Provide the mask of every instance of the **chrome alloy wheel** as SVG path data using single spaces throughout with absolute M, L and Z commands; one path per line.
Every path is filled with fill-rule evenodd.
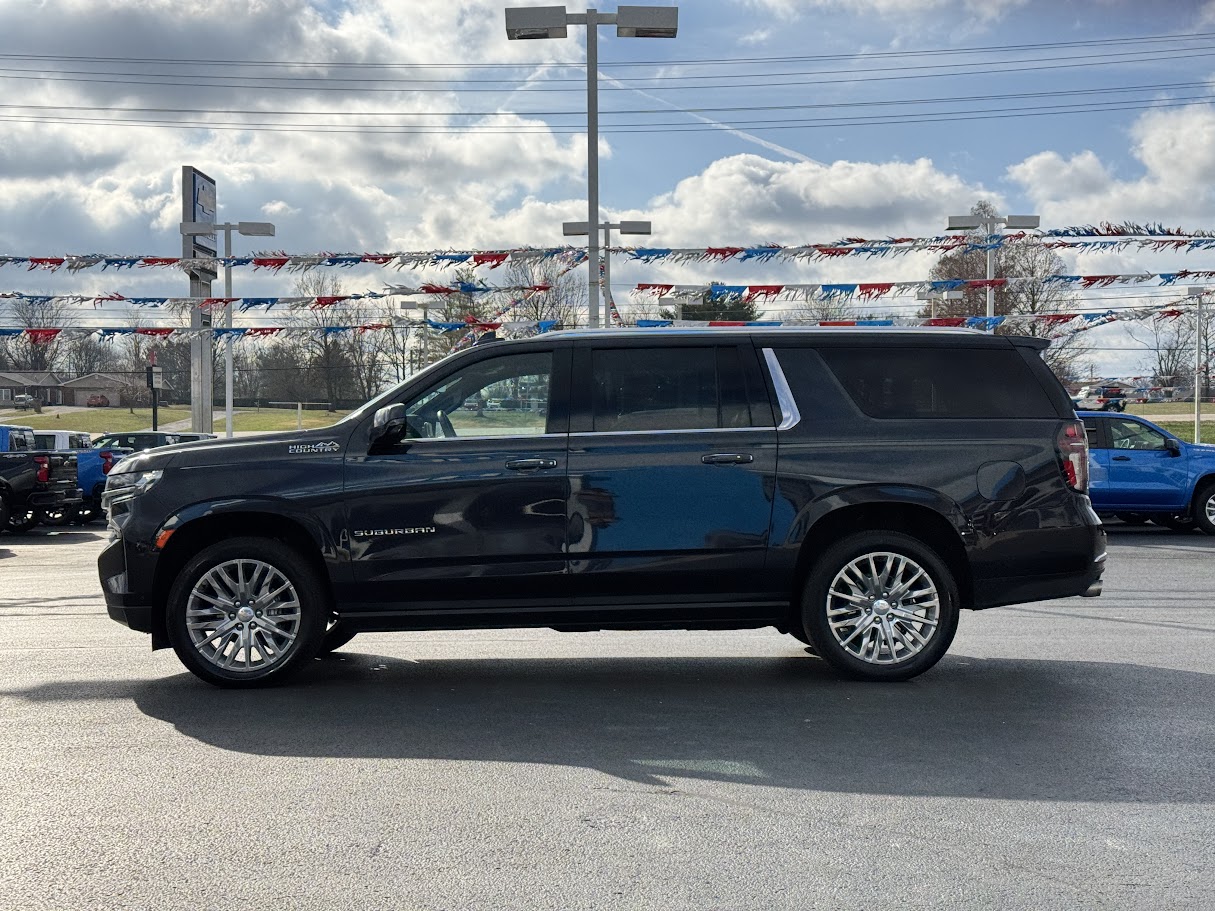
M 859 556 L 848 563 L 837 573 L 828 590 L 826 608 L 829 626 L 839 645 L 852 656 L 868 663 L 882 665 L 898 664 L 916 656 L 929 644 L 936 632 L 940 619 L 940 593 L 926 570 L 912 559 L 898 553 L 876 552 Z
M 1215 526 L 1215 490 L 1211 490 L 1207 497 L 1203 507 L 1203 510 L 1208 523 Z
M 262 561 L 247 559 L 234 559 L 216 565 L 201 576 L 190 591 L 186 609 L 186 627 L 193 646 L 205 660 L 218 668 L 239 673 L 261 672 L 280 662 L 291 649 L 300 632 L 301 606 L 296 588 L 278 569 Z

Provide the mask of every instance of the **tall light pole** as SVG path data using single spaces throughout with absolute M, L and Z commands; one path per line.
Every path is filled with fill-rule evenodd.
M 183 222 L 180 227 L 182 236 L 201 235 L 211 235 L 217 232 L 224 233 L 224 258 L 229 261 L 232 256 L 232 235 L 234 231 L 243 236 L 275 236 L 275 226 L 271 223 L 258 222 L 214 223 Z M 232 333 L 227 333 L 225 340 L 225 392 L 226 438 L 233 438 L 234 353 L 233 347 L 234 341 Z M 224 269 L 224 298 L 232 298 L 232 271 L 230 263 L 226 262 Z M 233 325 L 232 304 L 225 304 L 225 328 L 231 329 Z
M 1203 316 L 1203 300 L 1205 295 L 1215 293 L 1215 289 L 1200 287 L 1190 287 L 1187 292 L 1196 302 L 1194 389 L 1194 443 L 1201 443 L 1201 403 L 1203 355 L 1205 350 L 1203 342 L 1204 327 Z
M 598 174 L 598 104 L 597 41 L 599 25 L 617 25 L 617 37 L 662 38 L 676 38 L 678 22 L 678 7 L 620 5 L 615 13 L 601 13 L 592 7 L 584 13 L 569 13 L 564 6 L 541 6 L 504 9 L 507 38 L 513 40 L 567 38 L 567 25 L 585 25 L 587 32 L 587 98 L 588 126 L 587 147 L 588 164 L 587 225 L 600 224 Z M 588 287 L 588 326 L 597 328 L 599 313 L 598 278 L 599 252 L 597 231 L 589 231 L 587 248 L 590 277 Z
M 602 222 L 597 227 L 603 231 L 603 263 L 604 267 L 603 282 L 605 294 L 604 306 L 605 310 L 603 322 L 605 326 L 610 325 L 610 304 L 611 300 L 610 271 L 611 230 L 618 230 L 621 234 L 634 235 L 651 235 L 651 225 L 650 221 L 623 221 L 618 223 Z M 563 236 L 582 236 L 591 234 L 588 222 L 563 222 Z
M 1040 216 L 1035 215 L 1021 216 L 1012 215 L 1004 216 L 984 216 L 971 214 L 960 216 L 949 216 L 947 229 L 948 231 L 982 229 L 990 237 L 1006 228 L 1015 229 L 1031 229 L 1038 228 L 1040 224 Z M 986 252 L 986 277 L 989 282 L 995 278 L 995 250 L 990 247 Z M 994 288 L 989 284 L 986 290 L 986 316 L 990 318 L 995 316 L 994 307 Z

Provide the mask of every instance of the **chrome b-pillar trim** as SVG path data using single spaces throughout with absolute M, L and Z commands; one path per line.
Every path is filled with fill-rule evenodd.
M 777 398 L 777 402 L 781 415 L 781 419 L 777 426 L 777 431 L 785 431 L 791 429 L 800 422 L 801 416 L 794 398 L 793 394 L 773 349 L 764 347 L 763 352 L 764 358 L 769 368 Z

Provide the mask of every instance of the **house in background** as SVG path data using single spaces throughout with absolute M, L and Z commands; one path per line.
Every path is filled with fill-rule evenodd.
M 60 379 L 52 372 L 0 372 L 0 407 L 12 402 L 17 395 L 31 395 L 43 404 L 48 405 L 66 404 Z
M 125 406 L 131 404 L 143 404 L 139 401 L 130 401 L 139 396 L 142 386 L 135 386 L 128 378 L 104 373 L 93 373 L 65 381 L 61 384 L 62 404 L 84 407 L 92 396 L 104 396 L 112 407 Z

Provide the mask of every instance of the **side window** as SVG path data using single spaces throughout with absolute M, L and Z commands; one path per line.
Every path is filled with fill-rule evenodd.
M 871 417 L 893 419 L 936 418 L 1052 418 L 1057 416 L 1051 400 L 1016 350 L 1001 348 L 866 348 L 822 347 L 819 353 L 858 408 Z
M 1085 428 L 1087 440 L 1090 449 L 1096 449 L 1101 448 L 1101 442 L 1100 429 L 1097 420 L 1092 418 L 1084 418 L 1083 423 Z
M 532 352 L 498 356 L 479 361 L 448 377 L 413 400 L 406 402 L 407 422 L 406 439 L 540 435 L 546 433 L 553 356 L 551 352 Z
M 35 448 L 45 450 L 53 450 L 56 448 L 55 443 L 55 438 L 53 434 L 35 434 Z
M 718 386 L 718 350 L 714 347 L 675 347 L 671 348 L 629 348 L 595 349 L 591 352 L 592 386 L 592 430 L 603 432 L 715 429 L 721 426 L 746 426 L 739 423 L 746 405 L 742 390 L 730 395 L 723 424 Z
M 26 451 L 32 448 L 27 440 L 25 433 L 22 431 L 12 431 L 10 434 L 10 451 Z
M 1137 422 L 1123 419 L 1115 419 L 1108 422 L 1113 449 L 1159 451 L 1165 449 L 1165 435 Z

